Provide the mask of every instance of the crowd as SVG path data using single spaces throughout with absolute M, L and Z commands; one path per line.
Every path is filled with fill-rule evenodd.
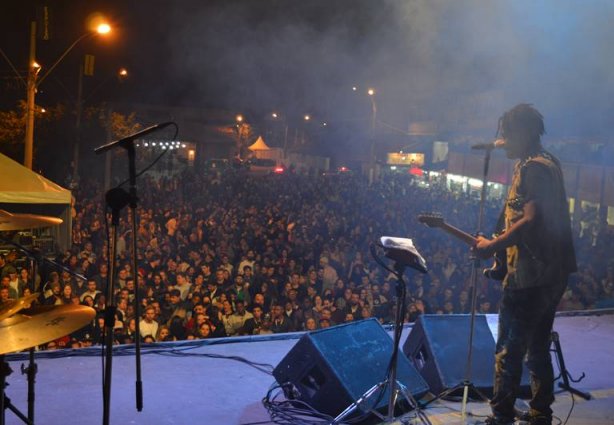
M 473 264 L 468 246 L 436 228 L 429 228 L 416 221 L 419 214 L 435 210 L 454 226 L 471 233 L 477 228 L 479 201 L 471 195 L 455 193 L 436 183 L 421 185 L 415 177 L 400 174 L 383 176 L 378 182 L 369 186 L 363 177 L 350 174 L 313 177 L 292 173 L 251 178 L 239 169 L 205 171 L 193 169 L 175 177 L 143 178 L 138 185 L 139 198 L 137 244 L 138 270 L 132 270 L 130 254 L 133 234 L 129 215 L 124 211 L 118 226 L 117 271 L 113 294 L 117 310 L 114 327 L 114 343 L 134 342 L 138 320 L 142 341 L 153 342 L 313 330 L 371 317 L 390 323 L 394 315 L 396 279 L 373 260 L 369 247 L 383 236 L 410 237 L 430 268 L 426 275 L 409 268 L 406 273 L 408 305 L 405 321 L 414 321 L 421 313 L 470 313 Z M 29 294 L 37 287 L 43 304 L 86 304 L 99 313 L 91 324 L 69 336 L 49 343 L 46 348 L 85 346 L 102 342 L 108 278 L 107 215 L 99 182 L 84 182 L 75 192 L 72 248 L 57 259 L 68 271 L 49 268 L 34 280 L 25 268 L 14 267 L 15 253 L 0 257 L 1 280 L 0 302 Z M 614 236 L 607 226 L 596 233 L 581 232 L 582 226 L 576 223 L 576 242 L 579 266 L 559 309 L 576 310 L 603 306 L 614 299 L 614 265 L 609 255 L 614 247 Z M 486 279 L 480 271 L 477 280 L 477 313 L 495 313 L 500 297 L 501 283 Z M 486 202 L 484 232 L 493 231 L 501 206 L 499 200 Z M 141 301 L 141 317 L 136 317 L 132 301 L 138 291 Z M 86 280 L 76 278 L 74 274 L 85 276 Z

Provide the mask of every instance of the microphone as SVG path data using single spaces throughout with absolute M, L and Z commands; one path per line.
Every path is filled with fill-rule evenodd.
M 494 149 L 503 148 L 505 145 L 505 140 L 503 139 L 497 139 L 494 141 L 489 143 L 475 144 L 471 146 L 471 149 L 476 150 L 490 150 Z
M 93 149 L 95 153 L 98 154 L 102 153 L 118 145 L 126 148 L 127 143 L 131 142 L 136 139 L 173 124 L 176 124 L 173 122 L 163 122 L 149 127 L 137 132 L 123 138 Z

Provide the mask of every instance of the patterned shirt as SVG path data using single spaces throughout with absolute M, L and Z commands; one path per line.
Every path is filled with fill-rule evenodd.
M 535 155 L 518 162 L 515 166 L 513 178 L 505 208 L 505 228 L 509 229 L 514 223 L 523 217 L 523 208 L 527 202 L 534 201 L 538 207 L 537 221 L 521 230 L 518 244 L 507 248 L 507 263 L 508 273 L 504 281 L 504 288 L 517 289 L 564 284 L 567 275 L 576 271 L 576 263 L 573 245 L 569 212 L 560 165 L 557 159 L 544 150 Z

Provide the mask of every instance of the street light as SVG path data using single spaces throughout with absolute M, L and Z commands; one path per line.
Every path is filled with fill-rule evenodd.
M 370 147 L 368 164 L 369 168 L 369 183 L 371 184 L 375 177 L 376 160 L 375 149 L 375 132 L 377 120 L 377 105 L 375 97 L 376 97 L 376 90 L 370 86 L 366 91 L 366 93 L 369 97 L 371 102 L 371 114 L 370 137 Z M 352 91 L 358 92 L 358 86 L 352 86 Z M 361 88 L 362 93 L 363 88 Z
M 97 26 L 96 31 L 100 34 L 106 34 L 110 33 L 111 29 L 110 25 L 106 23 L 102 23 Z
M 84 39 L 94 34 L 90 32 L 85 33 L 75 40 L 38 80 L 38 75 L 41 69 L 35 59 L 36 55 L 36 22 L 31 22 L 29 61 L 29 68 L 27 84 L 27 108 L 24 164 L 27 168 L 32 169 L 34 130 L 35 99 L 37 88 L 56 67 L 77 44 Z M 96 33 L 103 35 L 108 34 L 111 30 L 110 24 L 104 23 L 100 23 L 96 28 Z
M 377 115 L 377 107 L 375 99 L 375 89 L 369 88 L 367 91 L 371 101 L 372 110 L 371 133 L 370 153 L 369 166 L 369 179 L 371 183 L 375 177 L 375 167 L 376 163 L 375 150 L 375 131 Z
M 241 159 L 241 148 L 242 136 L 241 132 L 244 119 L 243 115 L 239 114 L 237 114 L 235 118 L 237 125 L 236 123 L 237 133 L 237 141 L 236 139 L 237 147 L 237 159 Z
M 288 137 L 288 133 L 289 129 L 287 117 L 284 113 L 280 113 L 275 111 L 271 113 L 272 121 L 277 124 L 273 125 L 272 136 L 273 134 L 273 140 L 277 143 L 280 141 L 278 136 L 279 130 L 279 126 L 282 126 L 283 130 L 283 153 L 284 159 L 287 155 Z

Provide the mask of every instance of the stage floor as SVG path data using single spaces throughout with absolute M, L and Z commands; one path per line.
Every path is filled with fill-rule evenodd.
M 261 401 L 275 380 L 270 374 L 239 361 L 225 358 L 231 356 L 275 367 L 296 343 L 302 334 L 285 334 L 268 337 L 232 338 L 187 344 L 160 344 L 154 348 L 143 346 L 142 371 L 144 406 L 142 412 L 137 412 L 135 405 L 135 357 L 130 347 L 118 347 L 114 356 L 110 424 L 238 424 L 267 423 L 270 418 Z M 573 387 L 591 394 L 592 399 L 588 401 L 560 392 L 553 407 L 556 416 L 564 422 L 572 407 L 568 425 L 597 425 L 614 424 L 614 314 L 596 314 L 557 317 L 554 328 L 559 334 L 567 370 L 576 378 L 584 372 L 587 376 Z M 99 349 L 53 351 L 51 359 L 46 353 L 37 353 L 35 424 L 85 425 L 102 423 L 102 363 Z M 14 372 L 7 379 L 6 394 L 20 411 L 27 412 L 27 382 L 19 367 L 26 362 L 12 355 L 7 357 Z M 461 424 L 461 402 L 437 401 L 423 410 L 433 424 Z M 470 402 L 467 423 L 478 424 L 490 410 L 485 402 Z M 7 409 L 6 424 L 24 423 Z M 488 316 L 489 327 L 496 332 L 496 316 Z M 412 329 L 406 328 L 403 333 L 403 341 Z

